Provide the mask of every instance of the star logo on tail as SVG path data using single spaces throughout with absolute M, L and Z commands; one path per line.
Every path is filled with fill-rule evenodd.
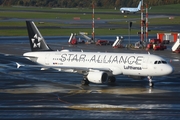
M 40 48 L 41 46 L 41 42 L 39 42 L 43 39 L 40 37 L 39 38 L 37 34 L 35 34 L 33 38 L 31 40 L 33 44 L 33 48 Z

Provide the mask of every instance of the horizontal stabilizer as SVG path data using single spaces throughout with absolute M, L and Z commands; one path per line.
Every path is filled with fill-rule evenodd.
M 19 67 L 23 66 L 25 65 L 22 65 L 16 62 L 17 68 L 21 68 Z

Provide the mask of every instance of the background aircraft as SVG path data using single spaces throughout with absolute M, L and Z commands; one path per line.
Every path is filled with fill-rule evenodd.
M 123 13 L 135 13 L 139 11 L 140 9 L 141 11 L 141 2 L 140 0 L 138 7 L 136 8 L 128 7 L 124 7 L 120 8 L 120 11 Z

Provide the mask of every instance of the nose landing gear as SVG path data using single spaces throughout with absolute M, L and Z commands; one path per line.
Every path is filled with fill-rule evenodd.
M 154 86 L 154 82 L 153 84 L 152 80 L 150 76 L 147 77 L 149 81 L 149 86 L 152 87 Z
M 84 76 L 82 81 L 81 82 L 82 85 L 87 85 L 88 86 L 89 85 L 89 81 L 86 76 Z

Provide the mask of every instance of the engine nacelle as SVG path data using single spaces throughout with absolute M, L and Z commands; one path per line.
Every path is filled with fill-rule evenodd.
M 108 74 L 104 72 L 100 71 L 90 71 L 87 76 L 87 78 L 90 82 L 95 83 L 102 83 L 106 82 L 108 78 Z

